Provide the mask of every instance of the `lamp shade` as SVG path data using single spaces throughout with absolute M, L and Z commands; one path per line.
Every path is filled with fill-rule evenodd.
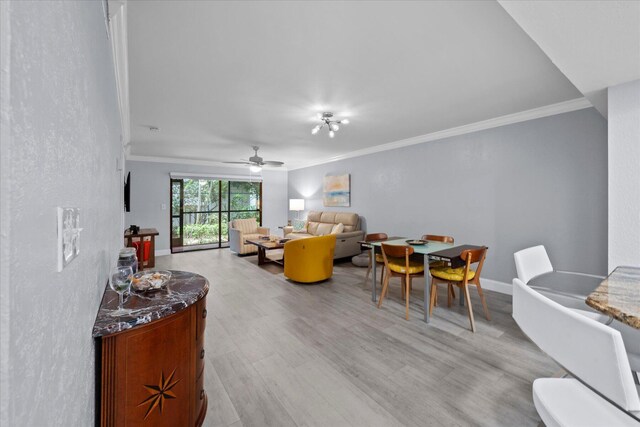
M 304 209 L 304 199 L 289 199 L 289 210 L 292 211 L 303 211 Z

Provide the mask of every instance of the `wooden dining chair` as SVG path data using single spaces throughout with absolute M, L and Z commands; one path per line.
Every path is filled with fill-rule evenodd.
M 386 233 L 372 233 L 366 235 L 364 240 L 367 242 L 385 240 L 389 237 Z M 367 269 L 365 282 L 368 282 L 369 275 L 371 272 L 373 266 L 371 254 L 371 250 L 368 251 L 369 261 L 368 269 Z M 381 254 L 376 254 L 375 258 L 375 262 L 380 264 L 384 264 L 383 258 Z M 380 283 L 382 286 L 384 273 L 384 269 L 383 269 L 380 276 Z
M 378 304 L 379 309 L 388 291 L 389 281 L 391 277 L 400 277 L 402 286 L 401 289 L 406 307 L 405 319 L 409 321 L 409 299 L 412 277 L 419 277 L 424 275 L 424 263 L 409 258 L 414 252 L 414 248 L 410 246 L 389 245 L 382 243 L 382 254 L 386 273 L 383 286 Z
M 454 244 L 454 238 L 450 236 L 436 235 L 428 234 L 422 235 L 422 240 L 435 241 L 439 242 L 446 243 Z M 455 291 L 453 285 L 448 285 L 447 289 L 448 295 L 448 306 L 451 307 L 451 299 L 455 300 Z M 430 268 L 444 267 L 448 266 L 447 261 L 436 260 L 429 263 Z M 438 306 L 438 298 L 436 293 L 435 305 Z
M 435 295 L 437 291 L 437 283 L 443 283 L 458 286 L 464 294 L 467 309 L 472 331 L 475 332 L 475 323 L 468 288 L 469 285 L 475 285 L 481 300 L 486 318 L 490 321 L 490 316 L 480 283 L 480 277 L 484 261 L 486 257 L 487 247 L 479 249 L 462 251 L 460 256 L 465 263 L 464 267 L 457 268 L 443 267 L 434 268 L 430 269 L 431 279 L 431 296 L 429 310 L 431 315 L 435 301 Z M 478 263 L 475 271 L 471 269 L 471 265 Z
M 429 234 L 426 234 L 422 236 L 422 240 L 439 241 L 437 242 L 449 243 L 453 244 L 454 242 L 454 238 L 450 236 L 433 235 Z

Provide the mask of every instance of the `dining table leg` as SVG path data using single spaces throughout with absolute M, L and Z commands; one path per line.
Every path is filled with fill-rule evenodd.
M 430 320 L 429 311 L 430 295 L 431 283 L 429 269 L 429 257 L 426 253 L 424 256 L 424 275 L 425 279 L 424 298 L 423 306 L 424 308 L 424 321 L 429 324 Z
M 376 288 L 376 268 L 377 264 L 375 254 L 375 246 L 371 245 L 371 264 L 372 276 L 371 274 L 372 280 L 371 284 L 372 288 L 372 300 L 374 303 L 377 301 Z

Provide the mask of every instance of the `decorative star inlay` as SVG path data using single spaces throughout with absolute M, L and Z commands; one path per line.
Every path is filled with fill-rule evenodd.
M 164 373 L 162 370 L 160 380 L 158 385 L 144 385 L 144 388 L 152 395 L 137 405 L 139 406 L 150 404 L 145 415 L 144 419 L 146 419 L 157 406 L 161 414 L 162 414 L 164 402 L 165 399 L 175 399 L 176 395 L 171 390 L 180 380 L 180 379 L 173 381 L 173 379 L 176 369 L 174 369 L 170 375 L 165 379 Z

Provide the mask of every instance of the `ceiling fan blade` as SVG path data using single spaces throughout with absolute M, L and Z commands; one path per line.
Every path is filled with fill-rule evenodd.
M 252 165 L 254 164 L 249 162 L 243 161 L 225 161 L 221 163 L 232 164 L 239 164 L 248 165 Z
M 281 166 L 285 163 L 284 162 L 278 161 L 264 161 L 261 163 L 265 165 L 276 166 Z

